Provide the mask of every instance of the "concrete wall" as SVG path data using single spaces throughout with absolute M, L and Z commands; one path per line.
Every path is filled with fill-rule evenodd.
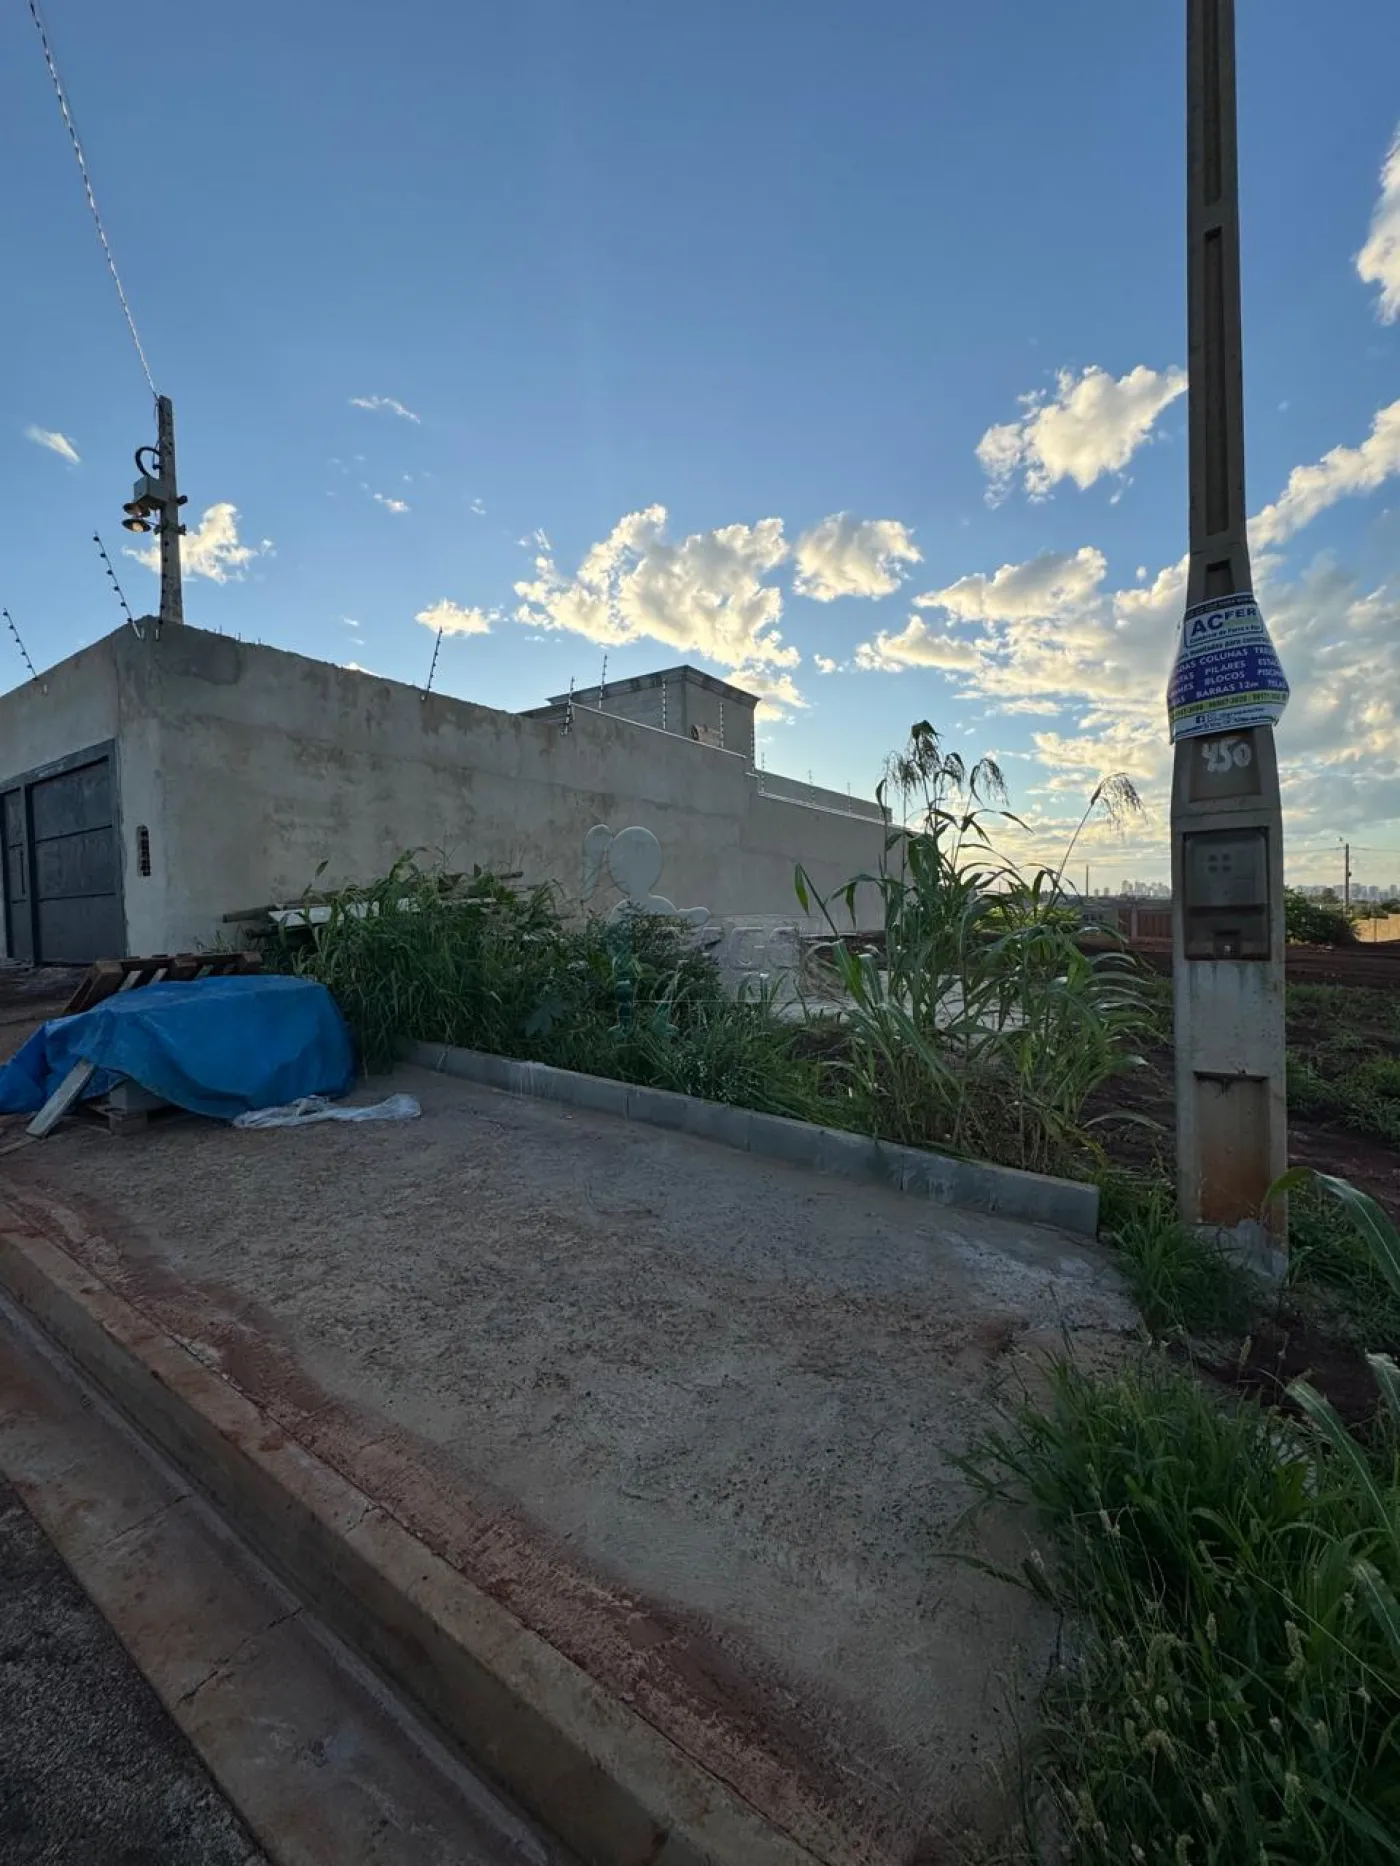
M 751 769 L 755 760 L 755 708 L 725 698 L 697 682 L 684 683 L 680 697 L 684 708 L 682 731 L 688 737 L 692 727 L 698 726 L 713 735 L 723 735 L 724 751 L 738 753 Z
M 577 689 L 573 696 L 573 708 L 599 711 L 688 737 L 693 726 L 699 726 L 712 746 L 723 736 L 725 750 L 738 753 L 754 766 L 756 698 L 741 694 L 737 697 L 719 692 L 694 670 L 674 669 L 662 677 L 652 676 L 608 684 L 601 696 L 599 687 Z M 556 699 L 545 706 L 526 710 L 521 717 L 540 719 L 559 719 L 567 713 L 567 703 Z
M 883 821 L 880 805 L 873 799 L 860 798 L 773 772 L 765 771 L 759 774 L 760 789 L 765 795 L 848 814 Z
M 558 882 L 571 898 L 579 893 L 584 835 L 595 823 L 652 828 L 666 853 L 659 889 L 681 907 L 704 905 L 716 913 L 795 913 L 793 869 L 801 860 L 824 892 L 878 863 L 884 832 L 879 824 L 762 795 L 744 757 L 578 708 L 571 734 L 553 723 L 478 706 L 187 627 L 141 643 L 128 631 L 96 647 L 115 666 L 125 773 L 123 841 L 133 846 L 137 820 L 151 831 L 153 876 L 127 882 L 128 942 L 133 950 L 186 947 L 214 937 L 226 912 L 297 898 L 307 886 L 374 880 L 406 849 L 424 846 L 458 867 L 476 862 Z

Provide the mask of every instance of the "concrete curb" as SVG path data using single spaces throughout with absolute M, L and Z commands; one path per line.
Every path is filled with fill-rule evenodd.
M 270 1416 L 46 1237 L 0 1206 L 0 1286 L 68 1354 L 136 1427 L 214 1502 L 233 1526 L 340 1638 L 590 1866 L 820 1866 L 820 1860 L 444 1561 L 369 1496 L 283 1431 Z
M 317 1866 L 365 1859 L 368 1834 L 375 1866 L 568 1866 L 574 1857 L 540 1834 L 396 1699 L 270 1572 L 189 1485 L 126 1421 L 62 1351 L 0 1292 L 0 1469 L 246 1826 L 276 1866 Z M 128 1858 L 156 1859 L 156 1852 L 138 1847 Z
M 399 1053 L 406 1062 L 517 1095 L 545 1099 L 690 1135 L 816 1172 L 884 1185 L 940 1204 L 1056 1228 L 1092 1240 L 1098 1232 L 1099 1191 L 1096 1186 L 981 1162 L 967 1161 L 796 1120 L 459 1047 L 404 1040 Z

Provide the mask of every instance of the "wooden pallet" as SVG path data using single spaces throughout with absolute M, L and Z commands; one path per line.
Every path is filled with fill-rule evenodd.
M 61 1013 L 66 1016 L 89 1010 L 115 993 L 140 988 L 160 981 L 187 982 L 202 978 L 253 974 L 262 971 L 262 956 L 252 951 L 161 955 L 97 961 L 88 968 Z

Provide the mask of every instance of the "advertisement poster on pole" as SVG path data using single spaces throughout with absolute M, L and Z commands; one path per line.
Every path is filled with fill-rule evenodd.
M 1170 741 L 1276 725 L 1287 703 L 1290 689 L 1257 604 L 1248 591 L 1192 605 L 1185 614 L 1167 697 Z

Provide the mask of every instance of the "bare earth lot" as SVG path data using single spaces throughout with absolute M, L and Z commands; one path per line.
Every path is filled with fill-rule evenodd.
M 1027 1597 L 942 1557 L 953 1547 L 1016 1554 L 1019 1524 L 962 1524 L 969 1497 L 949 1461 L 1066 1332 L 1084 1355 L 1108 1356 L 1134 1319 L 1106 1256 L 1060 1236 L 770 1164 L 697 1141 L 405 1069 L 373 1087 L 418 1095 L 421 1122 L 248 1133 L 175 1117 L 130 1140 L 76 1123 L 0 1162 L 0 1204 L 63 1234 L 66 1246 L 535 1628 L 799 1837 L 855 1861 L 951 1860 L 951 1839 L 991 1818 L 999 1798 L 989 1779 L 1051 1657 L 1057 1628 Z

